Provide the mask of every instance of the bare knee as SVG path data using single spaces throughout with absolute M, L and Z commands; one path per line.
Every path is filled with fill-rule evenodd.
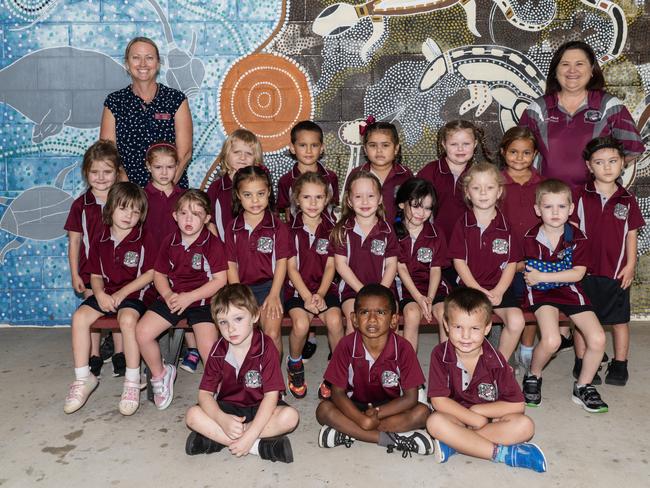
M 300 417 L 298 412 L 294 407 L 285 406 L 278 414 L 278 422 L 285 428 L 289 431 L 293 431 L 297 426 L 299 422 Z
M 435 412 L 430 415 L 426 421 L 426 429 L 433 437 L 437 437 L 444 428 L 448 423 L 448 419 L 443 415 L 437 412 Z
M 334 407 L 333 403 L 329 399 L 321 401 L 316 410 L 316 418 L 320 425 L 328 425 L 331 417 L 332 410 Z
M 198 423 L 199 419 L 202 414 L 201 408 L 197 405 L 190 407 L 186 413 L 185 420 L 186 424 L 190 429 L 195 430 Z
M 606 337 L 603 329 L 599 327 L 599 329 L 591 333 L 586 339 L 589 348 L 598 351 L 604 351 L 606 344 Z
M 415 422 L 419 425 L 426 425 L 428 417 L 430 416 L 430 410 L 428 406 L 422 403 L 418 403 L 412 410 L 412 415 Z
M 555 351 L 559 348 L 561 343 L 561 338 L 558 330 L 558 334 L 551 334 L 541 337 L 540 341 L 547 350 Z
M 516 433 L 516 437 L 522 441 L 526 441 L 530 440 L 533 436 L 535 431 L 535 427 L 534 422 L 531 418 L 523 414 L 518 414 L 509 420 L 513 434 Z

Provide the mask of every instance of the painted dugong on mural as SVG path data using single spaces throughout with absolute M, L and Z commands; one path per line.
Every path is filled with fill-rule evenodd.
M 123 66 L 109 56 L 99 52 L 71 47 L 54 47 L 39 50 L 26 55 L 0 71 L 0 100 L 15 109 L 35 124 L 32 133 L 32 142 L 38 143 L 61 132 L 64 126 L 87 129 L 99 127 L 104 99 L 108 94 L 129 84 L 130 80 Z

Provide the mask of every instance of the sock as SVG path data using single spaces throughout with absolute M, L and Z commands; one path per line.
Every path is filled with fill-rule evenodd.
M 288 358 L 288 365 L 290 366 L 294 366 L 302 362 L 303 358 L 301 354 L 298 358 L 294 358 L 289 355 Z
M 74 368 L 76 381 L 77 380 L 87 379 L 90 374 L 90 366 L 86 365 L 79 368 Z
M 579 384 L 576 382 L 576 388 L 578 388 L 579 389 L 584 387 L 585 386 L 587 385 L 583 385 Z
M 379 439 L 377 444 L 380 446 L 384 447 L 388 447 L 389 445 L 393 445 L 394 443 L 393 439 L 390 437 L 389 433 L 383 432 L 379 432 Z
M 309 342 L 313 344 L 315 344 L 317 343 L 317 339 L 315 335 L 313 336 L 310 335 L 307 340 Z
M 249 451 L 249 454 L 258 455 L 259 455 L 259 448 L 260 438 L 256 439 Z
M 495 444 L 493 450 L 492 460 L 496 463 L 504 463 L 509 447 L 510 446 L 499 445 L 501 444 Z
M 534 348 L 534 346 L 526 346 L 522 344 L 520 346 L 519 352 L 521 360 L 524 361 L 530 362 L 531 361 Z
M 126 367 L 125 377 L 126 381 L 137 383 L 141 382 L 140 381 L 140 368 L 130 368 Z

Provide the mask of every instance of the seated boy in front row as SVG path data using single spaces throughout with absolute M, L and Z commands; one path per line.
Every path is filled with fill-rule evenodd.
M 434 412 L 427 421 L 427 431 L 434 437 L 436 461 L 443 463 L 457 451 L 475 457 L 504 463 L 510 466 L 527 468 L 540 472 L 546 472 L 546 462 L 543 452 L 534 444 L 525 442 L 532 438 L 534 433 L 534 422 L 524 414 L 524 398 L 513 372 L 506 359 L 485 338 L 491 328 L 492 306 L 486 295 L 477 289 L 459 288 L 451 292 L 445 300 L 444 325 L 449 339 L 435 347 L 431 355 L 428 393 Z
M 186 453 L 190 455 L 217 452 L 226 447 L 238 457 L 248 454 L 255 454 L 265 459 L 290 463 L 293 459 L 291 445 L 285 434 L 294 430 L 299 420 L 298 412 L 278 398 L 284 388 L 284 379 L 281 371 L 278 352 L 271 339 L 253 325 L 259 320 L 259 309 L 253 293 L 247 286 L 240 284 L 229 284 L 218 291 L 211 301 L 211 314 L 219 329 L 221 337 L 212 347 L 199 388 L 198 405 L 191 407 L 186 414 L 186 422 L 191 431 L 186 443 Z
M 324 376 L 325 381 L 331 383 L 331 398 L 320 403 L 316 411 L 317 420 L 322 425 L 318 440 L 320 447 L 350 446 L 355 439 L 388 447 L 388 453 L 395 449 L 400 450 L 406 456 L 413 452 L 420 454 L 432 454 L 433 442 L 425 432 L 412 429 L 423 429 L 430 411 L 428 406 L 418 402 L 418 387 L 424 384 L 425 379 L 411 344 L 395 333 L 398 322 L 395 300 L 391 290 L 379 284 L 370 284 L 363 287 L 356 296 L 351 316 L 355 331 L 342 339 L 334 351 Z

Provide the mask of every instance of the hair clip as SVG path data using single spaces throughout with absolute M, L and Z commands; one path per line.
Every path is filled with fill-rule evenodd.
M 368 126 L 375 123 L 376 121 L 375 117 L 373 115 L 369 115 L 364 122 L 362 122 L 359 126 L 359 131 L 360 135 L 364 136 L 366 132 Z
M 153 143 L 147 150 L 146 153 L 147 157 L 149 153 L 154 149 L 160 147 L 164 147 L 173 150 L 173 151 L 177 151 L 176 147 L 172 144 L 167 142 L 155 142 L 157 143 Z

